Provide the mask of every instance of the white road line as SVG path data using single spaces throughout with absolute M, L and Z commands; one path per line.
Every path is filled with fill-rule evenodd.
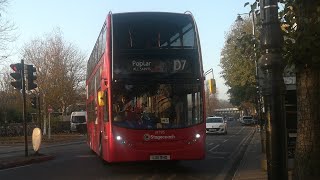
M 231 153 L 232 152 L 210 152 L 211 155 L 227 155 Z
M 209 145 L 213 145 L 215 143 L 209 143 Z
M 219 144 L 209 150 L 210 151 L 214 150 L 215 149 L 221 145 Z
M 243 126 L 236 134 L 239 134 L 244 128 Z
M 222 142 L 224 143 L 228 141 L 229 140 L 227 139 Z
M 0 171 L 1 172 L 5 171 L 9 171 L 21 168 L 24 168 L 32 165 L 33 164 L 29 164 L 27 165 L 19 166 L 17 167 L 9 168 L 1 170 Z

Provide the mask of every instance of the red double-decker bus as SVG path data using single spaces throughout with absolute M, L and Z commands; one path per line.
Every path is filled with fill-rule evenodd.
M 205 155 L 205 133 L 204 80 L 198 31 L 193 16 L 189 13 L 139 12 L 127 13 L 108 14 L 90 57 L 87 66 L 87 79 L 86 83 L 87 95 L 86 103 L 87 109 L 87 129 L 88 137 L 87 142 L 91 149 L 104 160 L 108 162 L 138 161 L 151 160 L 180 160 L 203 159 Z

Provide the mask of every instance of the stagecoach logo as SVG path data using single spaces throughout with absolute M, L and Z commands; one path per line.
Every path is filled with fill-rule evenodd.
M 167 136 L 163 136 L 165 135 L 160 136 L 147 134 L 144 134 L 143 138 L 145 141 L 154 140 L 170 140 L 175 139 L 175 135 L 171 134 L 173 135 Z
M 146 141 L 150 140 L 150 134 L 144 134 L 143 139 L 144 137 L 145 142 Z

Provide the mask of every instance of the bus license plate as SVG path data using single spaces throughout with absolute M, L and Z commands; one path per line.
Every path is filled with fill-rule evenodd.
M 150 155 L 150 160 L 170 160 L 170 155 Z

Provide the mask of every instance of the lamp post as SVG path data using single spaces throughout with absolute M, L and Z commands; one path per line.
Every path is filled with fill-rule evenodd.
M 243 20 L 241 16 L 242 15 L 249 15 L 253 18 L 251 18 L 252 26 L 252 35 L 254 42 L 253 46 L 254 50 L 254 57 L 255 69 L 256 89 L 257 96 L 256 98 L 257 106 L 258 120 L 260 128 L 261 144 L 262 147 L 261 148 L 263 154 L 262 165 L 265 166 L 264 164 L 266 164 L 266 139 L 265 124 L 263 121 L 264 118 L 262 116 L 262 100 L 259 81 L 260 80 L 259 75 L 258 61 L 257 54 L 255 36 L 256 36 L 255 13 L 253 6 L 251 6 L 251 12 L 249 13 L 244 13 L 238 14 L 236 21 L 238 22 Z M 266 167 L 264 167 L 262 168 L 266 170 Z
M 280 25 L 278 18 L 278 1 L 274 0 L 260 0 L 260 17 L 262 25 L 261 36 L 261 48 L 262 55 L 258 61 L 258 65 L 261 70 L 263 77 L 262 90 L 262 94 L 264 97 L 264 105 L 266 113 L 267 122 L 266 135 L 267 141 L 268 179 L 281 179 L 285 180 L 288 179 L 287 158 L 287 146 L 286 137 L 287 135 L 286 128 L 284 99 L 285 97 L 285 87 L 283 77 L 283 65 L 281 53 L 283 42 L 283 38 L 281 34 Z

